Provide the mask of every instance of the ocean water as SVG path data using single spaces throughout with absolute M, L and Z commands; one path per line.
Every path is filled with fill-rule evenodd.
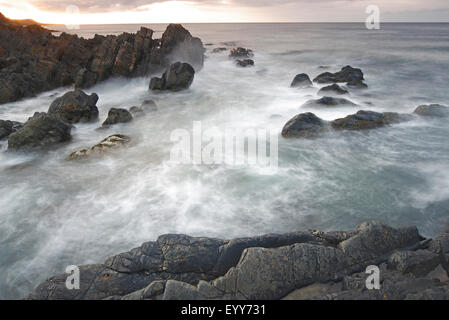
M 411 112 L 420 104 L 436 103 L 449 104 L 447 61 L 449 61 L 449 24 L 384 24 L 379 31 L 366 30 L 363 24 L 186 24 L 189 31 L 209 45 L 204 68 L 197 74 L 190 90 L 174 94 L 153 94 L 148 91 L 149 78 L 110 80 L 88 90 L 99 95 L 100 122 L 104 120 L 110 107 L 130 107 L 154 98 L 159 110 L 126 125 L 118 125 L 105 131 L 96 131 L 100 123 L 76 125 L 72 142 L 52 151 L 26 154 L 6 153 L 6 141 L 1 141 L 0 164 L 0 299 L 20 299 L 49 276 L 65 271 L 66 266 L 102 262 L 109 256 L 132 248 L 166 233 L 178 233 L 225 238 L 312 229 L 334 230 L 350 229 L 367 220 L 377 220 L 395 226 L 417 225 L 424 236 L 435 236 L 449 221 L 449 127 L 447 119 L 421 119 L 373 131 L 332 134 L 316 140 L 279 140 L 279 168 L 276 173 L 257 166 L 169 165 L 171 132 L 176 129 L 191 130 L 193 121 L 201 121 L 204 128 L 255 128 L 281 131 L 285 123 L 298 113 L 310 111 L 325 119 L 335 119 L 361 110 Z M 317 96 L 318 86 L 305 90 L 290 89 L 289 85 L 296 74 L 306 72 L 313 78 L 324 71 L 336 72 L 346 65 L 363 68 L 369 90 L 353 90 L 348 98 L 360 106 L 325 110 L 300 108 L 303 103 Z M 105 158 L 79 162 L 68 162 L 63 159 L 74 150 L 91 146 L 114 132 L 131 136 L 135 143 L 130 147 Z M 46 111 L 53 100 L 71 88 L 62 88 L 33 98 L 0 106 L 0 119 L 24 121 L 36 111 Z M 237 68 L 225 53 L 211 54 L 213 48 L 222 46 L 223 41 L 255 50 L 255 68 Z M 95 33 L 114 34 L 137 31 L 141 25 L 115 25 L 111 26 L 84 26 L 74 32 L 91 38 Z M 158 37 L 165 29 L 166 25 L 147 25 L 155 30 Z

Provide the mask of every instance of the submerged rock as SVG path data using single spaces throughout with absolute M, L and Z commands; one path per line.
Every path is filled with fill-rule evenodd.
M 92 157 L 96 157 L 105 155 L 110 153 L 130 143 L 131 142 L 131 138 L 127 136 L 118 134 L 115 134 L 108 137 L 96 145 L 88 149 L 84 149 L 76 151 L 71 154 L 67 157 L 67 160 L 80 160 Z
M 250 59 L 245 59 L 241 60 L 236 60 L 236 62 L 237 66 L 241 67 L 245 67 L 254 66 L 255 63 L 254 60 Z
M 303 113 L 296 116 L 286 123 L 282 131 L 282 136 L 286 138 L 294 137 L 299 138 L 313 138 L 321 135 L 324 131 L 328 130 L 328 122 L 318 118 L 315 114 L 311 113 Z
M 0 120 L 0 140 L 7 138 L 9 135 L 15 132 L 21 128 L 22 126 L 23 128 L 23 124 L 19 122 L 6 120 Z
M 348 232 L 338 231 L 332 232 L 308 231 L 279 235 L 272 234 L 258 237 L 229 240 L 190 237 L 183 235 L 167 235 L 159 237 L 157 241 L 145 243 L 140 247 L 107 259 L 103 264 L 80 266 L 80 290 L 68 290 L 65 285 L 68 274 L 54 276 L 38 286 L 26 299 L 88 299 L 163 300 L 234 299 L 266 300 L 281 299 L 285 297 L 312 299 L 355 299 L 365 297 L 382 300 L 386 297 L 390 299 L 409 299 L 433 296 L 449 298 L 446 291 L 449 286 L 444 283 L 420 276 L 437 264 L 444 266 L 444 254 L 436 255 L 424 248 L 426 243 L 415 227 L 395 229 L 377 222 L 367 222 Z M 382 290 L 366 290 L 366 267 L 374 265 L 381 267 Z M 390 261 L 394 262 L 392 270 L 386 267 Z
M 71 130 L 72 126 L 54 115 L 43 113 L 37 113 L 27 121 L 19 130 L 8 137 L 8 150 L 15 151 L 24 151 L 45 148 L 60 143 L 68 141 L 71 139 Z
M 416 114 L 421 116 L 436 117 L 448 117 L 449 115 L 449 107 L 437 104 L 432 104 L 430 105 L 422 105 L 417 108 L 414 112 Z
M 305 103 L 302 107 L 326 107 L 345 106 L 357 106 L 356 104 L 346 99 L 342 98 L 338 98 L 326 96 L 319 99 L 313 100 L 311 100 Z
M 195 71 L 192 66 L 186 63 L 177 62 L 169 67 L 162 76 L 162 78 L 158 78 L 156 77 L 151 79 L 149 89 L 152 90 L 158 90 L 162 91 L 166 90 L 173 91 L 179 91 L 184 90 L 189 88 L 193 82 L 195 73 Z
M 125 123 L 129 122 L 133 120 L 133 118 L 131 114 L 128 110 L 124 109 L 116 108 L 111 108 L 108 113 L 108 115 L 107 119 L 103 122 L 102 126 L 105 127 L 120 123 Z
M 140 108 L 144 110 L 146 112 L 153 112 L 158 110 L 157 105 L 154 100 L 146 100 L 144 101 L 143 101 Z
M 307 74 L 303 73 L 295 76 L 295 77 L 291 84 L 291 87 L 298 88 L 306 88 L 312 86 L 312 82 Z
M 255 56 L 252 50 L 240 47 L 239 47 L 237 48 L 232 49 L 229 55 L 230 58 L 241 59 L 249 59 Z
M 328 72 L 321 74 L 314 79 L 314 82 L 321 83 L 337 83 L 361 81 L 365 79 L 363 73 L 360 69 L 353 68 L 350 66 L 346 66 L 340 71 L 336 73 L 332 73 Z
M 52 103 L 48 111 L 48 113 L 56 116 L 66 122 L 73 124 L 80 122 L 91 122 L 98 119 L 99 111 L 96 105 L 99 98 L 97 94 L 93 93 L 90 96 L 78 89 L 77 90 L 69 92 L 58 98 Z
M 342 88 L 337 84 L 331 84 L 333 85 L 326 86 L 320 89 L 318 93 L 320 95 L 326 95 L 328 96 L 332 94 L 338 95 L 342 95 L 350 93 L 348 91 Z

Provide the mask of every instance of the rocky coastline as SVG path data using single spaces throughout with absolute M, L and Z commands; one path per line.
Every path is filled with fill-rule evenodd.
M 350 231 L 323 232 L 314 230 L 278 235 L 273 234 L 256 237 L 227 240 L 190 237 L 186 235 L 165 235 L 132 250 L 109 258 L 102 264 L 80 266 L 80 290 L 67 290 L 66 283 L 69 274 L 56 275 L 41 284 L 24 299 L 33 300 L 179 300 L 214 300 L 218 299 L 259 300 L 399 300 L 449 299 L 449 230 L 434 239 L 423 239 L 416 227 L 394 228 L 375 222 L 367 222 Z M 369 290 L 366 285 L 368 275 L 366 271 L 371 265 L 379 268 L 380 288 Z

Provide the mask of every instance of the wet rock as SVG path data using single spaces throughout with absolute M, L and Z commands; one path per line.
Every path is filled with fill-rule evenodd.
M 239 59 L 249 59 L 255 56 L 252 50 L 240 47 L 239 47 L 237 48 L 232 49 L 229 55 L 230 58 Z
M 361 80 L 351 80 L 353 81 L 349 81 L 346 85 L 351 88 L 362 89 L 368 88 L 368 85 Z
M 110 154 L 110 153 L 127 145 L 131 142 L 131 138 L 124 135 L 116 134 L 108 137 L 102 141 L 91 148 L 87 149 L 78 150 L 70 154 L 67 158 L 67 160 L 81 160 L 89 158 L 102 156 L 106 154 Z
M 336 73 L 331 73 L 329 72 L 323 73 L 316 77 L 313 81 L 317 83 L 341 83 L 345 82 L 346 83 L 356 81 L 360 81 L 364 80 L 363 72 L 359 69 L 353 68 L 350 66 L 346 66 L 340 71 Z
M 214 48 L 212 51 L 212 53 L 219 53 L 229 50 L 225 47 L 220 47 L 218 48 Z
M 357 106 L 356 104 L 346 99 L 342 98 L 338 98 L 326 96 L 319 99 L 313 100 L 311 100 L 305 103 L 302 107 L 327 107 L 346 106 Z
M 434 117 L 448 117 L 449 115 L 449 107 L 437 104 L 432 104 L 430 105 L 422 105 L 417 108 L 414 112 L 416 114 L 421 116 Z
M 254 66 L 255 63 L 254 60 L 250 59 L 245 59 L 241 60 L 236 60 L 236 62 L 237 66 L 241 67 L 245 67 Z
M 334 94 L 332 95 L 342 95 L 350 93 L 346 90 L 342 88 L 337 84 L 333 84 L 328 86 L 327 86 L 320 89 L 318 93 L 318 95 L 322 95 L 327 96 Z
M 129 112 L 132 116 L 133 117 L 139 117 L 145 114 L 144 110 L 141 108 L 136 106 L 132 106 L 129 110 Z
M 300 88 L 306 88 L 312 86 L 312 82 L 309 77 L 308 75 L 303 73 L 304 74 L 300 74 L 296 75 L 294 79 L 291 84 L 291 87 Z
M 153 90 L 165 91 L 163 90 L 175 91 L 173 92 L 184 90 L 189 88 L 193 82 L 195 71 L 192 66 L 186 63 L 177 62 L 169 67 L 162 76 L 162 78 L 158 78 L 156 77 L 151 79 L 149 89 Z
M 303 113 L 296 116 L 286 123 L 282 131 L 282 136 L 286 138 L 294 137 L 299 138 L 312 138 L 316 137 L 320 135 L 328 129 L 328 122 L 318 118 L 315 114 L 311 113 Z
M 23 124 L 19 122 L 6 120 L 0 120 L 0 140 L 7 138 L 9 135 L 15 132 L 21 128 L 22 126 L 23 128 Z
M 18 130 L 8 137 L 8 150 L 15 151 L 24 151 L 44 148 L 68 141 L 71 139 L 71 125 L 62 120 L 54 115 L 43 113 L 37 113 L 32 117 Z
M 331 126 L 335 129 L 342 130 L 362 130 L 378 128 L 393 124 L 396 124 L 401 122 L 410 120 L 410 117 L 407 115 L 403 115 L 396 113 L 381 113 L 370 111 L 362 111 L 357 112 L 356 114 L 350 115 L 344 118 L 335 120 L 331 122 Z
M 146 112 L 153 112 L 158 110 L 157 105 L 154 100 L 144 100 L 141 105 L 141 109 L 142 109 Z
M 127 110 L 125 109 L 115 108 L 111 108 L 108 113 L 108 115 L 107 119 L 103 122 L 102 126 L 105 127 L 120 123 L 125 123 L 129 122 L 133 120 L 131 113 Z
M 80 90 L 75 90 L 65 94 L 61 97 L 56 99 L 51 105 L 48 111 L 48 113 L 56 116 L 68 123 L 74 124 L 80 122 L 91 122 L 98 119 L 99 112 L 96 104 L 99 98 L 97 94 L 94 93 L 90 96 Z

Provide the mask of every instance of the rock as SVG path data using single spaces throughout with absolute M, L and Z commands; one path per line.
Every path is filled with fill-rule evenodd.
M 422 277 L 426 275 L 436 268 L 442 261 L 441 256 L 427 250 L 420 250 L 416 251 L 407 251 L 397 252 L 390 256 L 388 263 L 388 268 L 393 269 L 399 271 L 403 273 L 412 273 L 416 276 L 420 276 Z
M 237 48 L 232 49 L 229 55 L 230 58 L 239 59 L 249 59 L 255 56 L 252 50 L 240 47 L 239 47 Z
M 360 89 L 368 88 L 368 85 L 366 84 L 361 80 L 351 80 L 353 81 L 349 81 L 346 85 L 351 88 L 355 88 Z
M 312 86 L 312 83 L 308 75 L 303 73 L 304 74 L 300 74 L 296 75 L 294 79 L 291 84 L 291 87 L 300 88 L 306 88 Z
M 103 36 L 97 35 L 92 39 L 86 39 L 64 33 L 59 36 L 54 36 L 51 31 L 39 25 L 30 25 L 26 26 L 18 25 L 5 18 L 0 25 L 0 41 L 2 45 L 0 58 L 0 104 L 16 100 L 60 87 L 74 85 L 78 88 L 87 88 L 112 77 L 140 77 L 159 72 L 168 66 L 173 61 L 182 61 L 192 64 L 198 69 L 203 66 L 204 56 L 204 48 L 200 39 L 192 37 L 190 33 L 180 25 L 169 25 L 163 35 L 161 39 L 153 39 L 153 31 L 143 27 L 135 34 L 125 33 L 118 35 Z
M 361 110 L 354 114 L 341 119 L 337 119 L 331 122 L 331 126 L 335 129 L 342 130 L 362 130 L 378 128 L 386 126 L 392 124 L 401 123 L 399 122 L 410 120 L 410 117 L 407 115 L 403 115 L 396 113 L 381 113 L 370 111 L 365 111 Z
M 142 109 L 146 112 L 153 112 L 158 110 L 157 105 L 153 100 L 145 100 L 141 105 L 141 109 Z
M 434 117 L 448 117 L 449 115 L 449 107 L 437 104 L 432 104 L 430 105 L 422 105 L 417 108 L 414 112 L 416 114 L 421 116 Z
M 229 50 L 225 47 L 220 47 L 218 48 L 214 48 L 212 51 L 212 53 L 219 53 Z
M 71 139 L 71 125 L 63 121 L 54 115 L 43 113 L 37 113 L 32 117 L 22 127 L 8 137 L 8 150 L 15 151 L 24 151 L 44 148 L 68 141 Z
M 195 71 L 192 66 L 186 63 L 177 62 L 169 67 L 162 76 L 162 78 L 152 78 L 150 82 L 150 90 L 158 90 L 165 91 L 163 90 L 175 91 L 173 92 L 184 90 L 189 88 L 193 82 Z
M 144 110 L 141 108 L 136 106 L 132 106 L 129 110 L 129 112 L 132 116 L 133 117 L 139 117 L 145 114 Z
M 345 83 L 356 81 L 360 81 L 364 80 L 363 72 L 359 69 L 353 68 L 350 66 L 346 66 L 340 71 L 336 73 L 331 73 L 329 72 L 323 73 L 316 77 L 313 81 L 319 83 L 336 83 L 347 82 Z
M 320 135 L 328 129 L 328 123 L 325 121 L 319 118 L 313 113 L 303 113 L 294 117 L 294 118 L 287 122 L 282 131 L 282 136 L 286 138 L 294 137 L 299 138 L 312 138 L 316 137 Z
M 6 120 L 0 120 L 0 140 L 7 138 L 9 135 L 15 132 L 21 128 L 22 126 L 23 128 L 23 124 L 19 122 Z
M 88 95 L 82 91 L 77 89 L 77 90 L 69 92 L 58 98 L 52 103 L 48 111 L 49 114 L 52 114 L 58 117 L 65 122 L 73 124 L 80 122 L 91 122 L 98 119 L 99 112 L 96 104 L 99 98 L 97 94 Z
M 108 113 L 108 115 L 107 119 L 103 122 L 102 126 L 105 127 L 120 123 L 125 123 L 129 122 L 133 120 L 131 113 L 127 110 L 125 109 L 115 108 L 111 108 Z
M 92 147 L 88 149 L 84 149 L 76 151 L 72 153 L 68 156 L 66 160 L 82 160 L 88 158 L 102 156 L 106 154 L 109 154 L 114 151 L 118 149 L 123 147 L 131 142 L 131 138 L 124 135 L 116 134 L 108 137 L 99 143 Z
M 323 95 L 328 96 L 332 94 L 337 95 L 342 95 L 350 93 L 346 90 L 342 88 L 337 84 L 331 84 L 333 85 L 326 86 L 320 89 L 318 93 L 319 95 Z
M 449 282 L 449 272 L 445 270 L 441 264 L 435 268 L 435 269 L 428 273 L 426 277 L 432 279 L 436 279 L 441 282 L 444 283 Z
M 246 59 L 242 60 L 236 60 L 236 62 L 237 66 L 241 67 L 245 67 L 254 66 L 255 63 L 254 60 L 249 59 Z
M 345 106 L 357 106 L 356 104 L 346 99 L 342 98 L 338 98 L 326 96 L 319 99 L 313 100 L 311 100 L 307 102 L 302 106 L 303 108 L 312 107 L 326 107 Z

